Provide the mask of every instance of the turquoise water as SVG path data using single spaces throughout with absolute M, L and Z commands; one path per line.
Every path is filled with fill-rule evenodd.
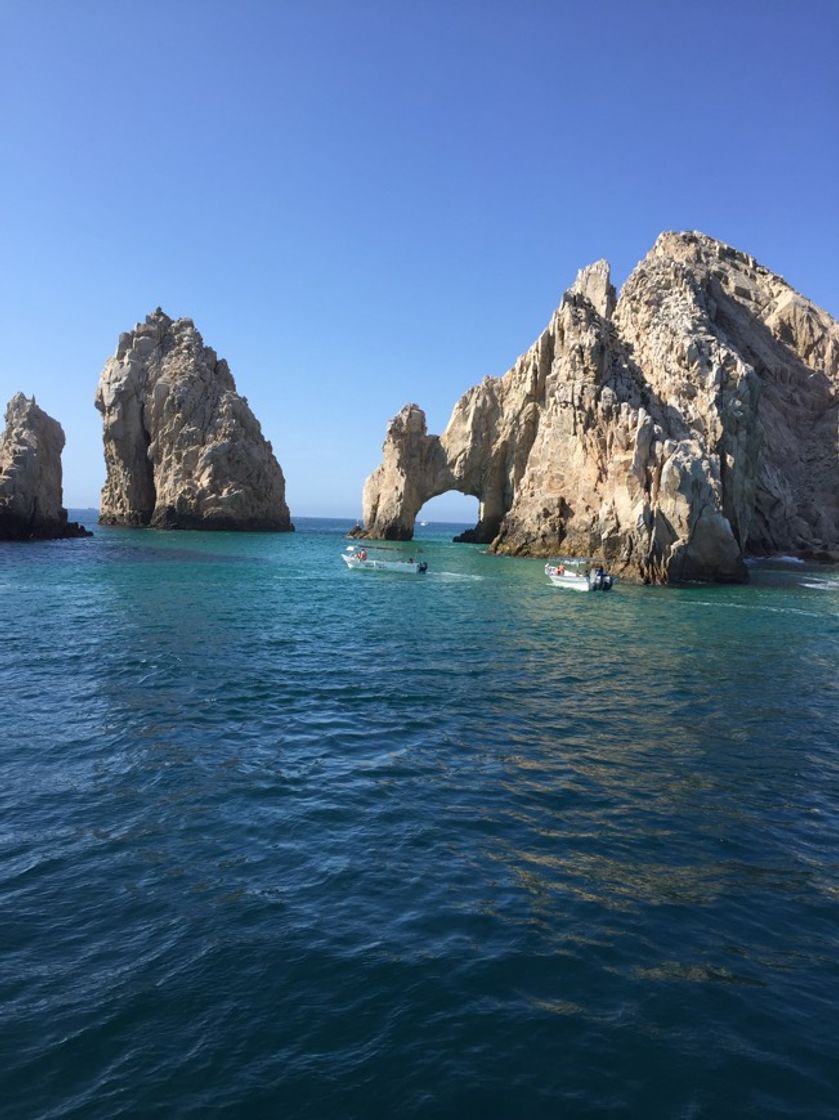
M 3 705 L 0 711 L 0 1115 L 7 1118 L 588 1117 L 836 1116 L 839 973 L 839 573 L 788 564 L 765 565 L 744 588 L 643 589 L 621 584 L 611 595 L 573 595 L 548 586 L 540 562 L 491 557 L 431 524 L 418 544 L 431 569 L 425 577 L 349 572 L 340 561 L 343 523 L 299 520 L 296 535 L 187 534 L 98 529 L 93 540 L 0 546 Z

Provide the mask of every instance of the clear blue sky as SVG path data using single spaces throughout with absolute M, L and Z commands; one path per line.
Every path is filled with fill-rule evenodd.
M 229 0 L 105 1 L 0 0 L 0 328 L 0 397 L 31 393 L 65 427 L 65 505 L 96 505 L 104 472 L 94 386 L 119 334 L 160 304 L 171 316 L 189 316 L 232 369 L 284 468 L 293 515 L 357 515 L 363 479 L 378 462 L 386 422 L 408 400 L 425 406 L 432 431 L 442 431 L 457 396 L 487 373 L 501 374 L 540 332 L 579 267 L 605 255 L 619 284 L 664 228 L 700 229 L 752 253 L 833 314 L 839 313 L 839 0 L 669 3 L 518 0 Z M 431 517 L 472 515 L 474 502 L 451 495 L 437 500 Z

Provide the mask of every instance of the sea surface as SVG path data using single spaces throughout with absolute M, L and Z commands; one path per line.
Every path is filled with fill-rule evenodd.
M 839 1117 L 839 571 L 786 562 L 755 565 L 748 586 L 653 589 L 620 584 L 608 595 L 578 595 L 550 587 L 539 561 L 495 557 L 451 541 L 452 527 L 431 523 L 402 552 L 428 561 L 427 576 L 350 572 L 340 561 L 349 522 L 298 519 L 295 535 L 169 533 L 97 528 L 94 539 L 0 546 L 0 1116 L 5 1120 L 346 1118 Z

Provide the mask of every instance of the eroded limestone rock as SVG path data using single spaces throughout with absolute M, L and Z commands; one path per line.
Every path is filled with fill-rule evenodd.
M 103 523 L 164 528 L 293 531 L 286 500 L 284 475 L 245 398 L 238 395 L 228 366 L 203 340 L 190 319 L 172 320 L 158 308 L 132 331 L 121 335 L 117 351 L 104 367 L 96 394 L 96 406 L 103 416 L 107 476 L 101 499 L 100 519 Z
M 382 462 L 364 488 L 364 523 L 367 536 L 410 539 L 418 511 L 429 498 L 454 488 L 480 499 L 479 524 L 464 538 L 489 543 L 493 551 L 533 555 L 570 554 L 590 556 L 626 577 L 652 582 L 743 579 L 745 554 L 778 551 L 825 554 L 839 549 L 839 457 L 837 453 L 837 400 L 839 396 L 839 324 L 750 257 L 699 233 L 664 233 L 628 279 L 617 302 L 604 260 L 581 271 L 543 334 L 503 377 L 486 379 L 461 397 L 442 436 L 428 435 L 422 409 L 409 404 L 389 425 Z
M 68 522 L 66 509 L 62 505 L 62 477 L 61 454 L 66 440 L 61 425 L 42 410 L 33 399 L 18 392 L 10 401 L 5 414 L 5 429 L 0 439 L 0 540 L 24 540 L 92 536 L 78 523 Z

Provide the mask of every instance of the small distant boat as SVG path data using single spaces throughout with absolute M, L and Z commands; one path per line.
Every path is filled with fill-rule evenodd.
M 340 557 L 350 569 L 357 569 L 373 571 L 386 571 L 410 574 L 424 574 L 427 570 L 427 563 L 423 561 L 418 561 L 411 557 L 407 560 L 382 558 L 369 555 L 367 549 L 348 546 L 347 550 Z M 372 548 L 370 551 L 381 551 Z
M 555 565 L 545 564 L 545 572 L 553 585 L 567 589 L 581 592 L 598 591 L 608 591 L 612 589 L 614 578 L 601 567 L 591 567 L 589 562 L 577 560 L 566 560 Z

